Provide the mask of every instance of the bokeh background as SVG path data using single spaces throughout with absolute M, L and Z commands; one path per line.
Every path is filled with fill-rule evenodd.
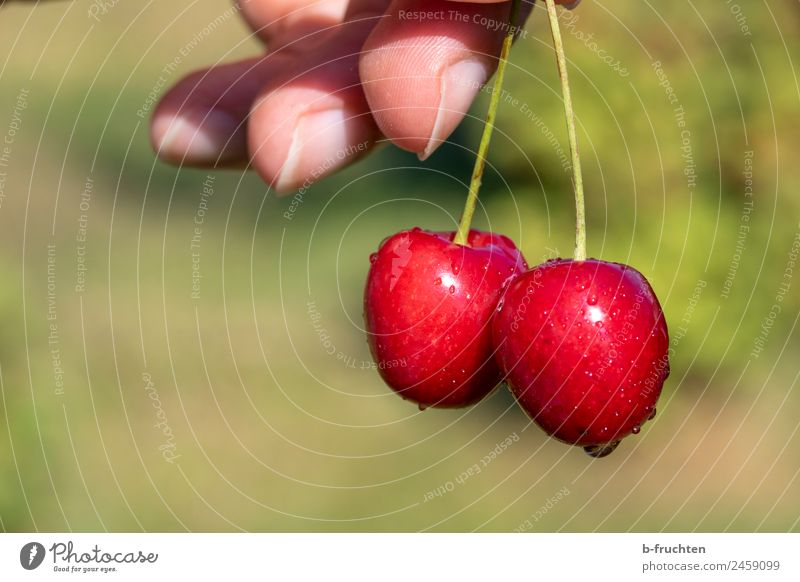
M 370 254 L 384 237 L 404 227 L 451 228 L 459 217 L 488 98 L 484 94 L 451 142 L 425 163 L 390 146 L 296 198 L 277 198 L 254 174 L 170 167 L 156 160 L 147 141 L 147 120 L 137 116 L 167 65 L 201 34 L 168 81 L 206 64 L 254 54 L 259 47 L 224 0 L 107 3 L 97 19 L 85 1 L 7 4 L 0 11 L 0 267 L 0 526 L 1 530 L 514 531 L 796 531 L 800 529 L 800 406 L 797 322 L 800 308 L 800 200 L 798 179 L 800 3 L 796 0 L 715 2 L 585 1 L 577 12 L 563 17 L 587 183 L 590 256 L 633 264 L 650 279 L 664 307 L 673 337 L 672 367 L 656 420 L 603 461 L 548 439 L 524 416 L 504 389 L 471 410 L 421 412 L 388 391 L 371 366 L 361 322 L 362 289 Z M 532 263 L 571 252 L 574 211 L 569 179 L 560 151 L 568 146 L 545 12 L 538 6 L 514 50 L 476 224 L 511 235 Z M 461 476 L 508 438 L 512 441 L 477 474 Z

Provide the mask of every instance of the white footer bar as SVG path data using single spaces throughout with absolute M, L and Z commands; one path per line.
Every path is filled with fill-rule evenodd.
M 387 581 L 417 582 L 423 580 L 467 582 L 542 580 L 565 582 L 580 580 L 587 582 L 642 580 L 727 580 L 768 582 L 800 579 L 800 534 L 1 534 L 0 539 L 0 581 L 33 580 L 186 580 L 191 574 L 201 579 L 246 580 L 382 582 Z

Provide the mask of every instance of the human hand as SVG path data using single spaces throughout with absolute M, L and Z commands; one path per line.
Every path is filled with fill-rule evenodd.
M 249 164 L 279 193 L 285 193 L 334 172 L 364 156 L 383 138 L 426 159 L 446 140 L 461 121 L 481 88 L 493 74 L 509 17 L 510 1 L 492 0 L 237 0 L 238 8 L 255 33 L 267 46 L 266 54 L 235 63 L 225 64 L 192 73 L 172 87 L 156 107 L 151 124 L 151 140 L 160 158 L 175 164 L 222 167 Z M 529 15 L 534 2 L 523 0 L 521 21 Z M 557 4 L 575 6 L 575 0 L 556 0 Z

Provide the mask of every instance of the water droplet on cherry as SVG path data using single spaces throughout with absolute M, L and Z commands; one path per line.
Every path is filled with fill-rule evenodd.
M 451 294 L 455 294 L 456 289 L 454 285 L 451 285 L 449 288 L 449 293 Z
M 632 428 L 632 434 L 637 435 L 640 433 L 641 429 L 642 428 L 638 425 L 637 425 Z
M 589 456 L 597 459 L 605 457 L 611 454 L 619 445 L 620 441 L 615 441 L 610 443 L 605 444 L 588 446 L 584 447 L 584 450 Z
M 434 284 L 438 286 L 442 284 L 442 279 L 439 277 L 434 280 Z
M 378 253 L 372 253 L 369 258 L 371 264 L 375 264 L 377 262 L 378 258 Z

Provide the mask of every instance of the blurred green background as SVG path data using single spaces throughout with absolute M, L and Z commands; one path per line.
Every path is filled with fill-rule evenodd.
M 276 198 L 255 175 L 173 168 L 156 161 L 148 143 L 146 121 L 136 116 L 165 66 L 206 25 L 230 8 L 224 0 L 145 3 L 120 0 L 96 21 L 88 16 L 89 2 L 5 6 L 0 13 L 0 140 L 10 137 L 0 183 L 0 527 L 4 530 L 512 531 L 800 531 L 800 458 L 797 319 L 800 312 L 800 268 L 789 264 L 800 231 L 798 42 L 800 14 L 796 1 L 713 3 L 586 0 L 563 24 L 578 115 L 588 200 L 590 256 L 633 264 L 650 279 L 665 308 L 676 350 L 656 421 L 599 462 L 545 437 L 502 390 L 469 411 L 419 411 L 389 392 L 373 369 L 361 328 L 361 299 L 369 255 L 384 237 L 404 227 L 451 228 L 459 216 L 487 101 L 484 94 L 451 142 L 425 163 L 391 146 L 308 190 L 289 221 L 285 219 L 293 198 Z M 476 223 L 516 239 L 531 263 L 571 252 L 574 212 L 569 180 L 558 151 L 567 144 L 546 19 L 538 7 L 514 51 Z M 186 56 L 171 80 L 209 63 L 251 55 L 259 48 L 236 18 L 230 18 Z M 213 182 L 195 264 L 190 243 L 205 182 Z M 475 476 L 458 478 L 509 436 L 519 439 Z M 198 297 L 192 298 L 193 263 L 201 274 Z

